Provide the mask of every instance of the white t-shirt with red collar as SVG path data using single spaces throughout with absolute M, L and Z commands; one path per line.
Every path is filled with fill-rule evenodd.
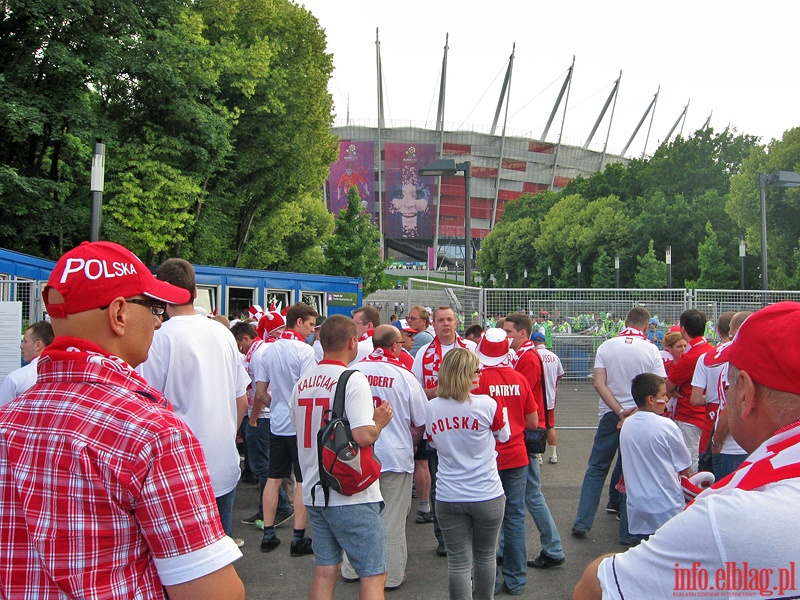
M 636 406 L 631 393 L 631 380 L 640 373 L 653 373 L 662 377 L 666 377 L 664 365 L 657 347 L 648 341 L 640 331 L 631 335 L 625 335 L 625 329 L 619 335 L 602 343 L 597 350 L 594 368 L 602 368 L 606 370 L 606 377 L 607 385 L 619 404 L 626 410 Z M 599 404 L 599 417 L 612 411 L 601 398 Z
M 261 355 L 260 365 L 256 370 L 256 381 L 266 382 L 270 384 L 271 404 L 271 412 L 270 429 L 273 434 L 279 436 L 291 436 L 296 434 L 291 422 L 289 404 L 294 386 L 303 374 L 316 364 L 314 349 L 292 330 L 287 330 L 273 343 L 267 344 L 267 348 Z
M 380 405 L 381 401 L 386 400 L 393 409 L 393 418 L 381 432 L 373 447 L 382 464 L 381 472 L 414 473 L 414 446 L 410 425 L 425 426 L 425 407 L 427 400 L 423 389 L 408 369 L 401 365 L 398 360 L 373 360 L 374 353 L 369 357 L 353 366 L 366 376 L 371 389 L 374 406 Z
M 536 349 L 540 354 L 544 368 L 546 391 L 547 396 L 546 400 L 547 404 L 547 409 L 551 410 L 555 408 L 557 397 L 558 380 L 565 374 L 561 360 L 556 354 L 546 348 L 546 344 L 537 344 Z
M 324 360 L 302 375 L 293 389 L 289 404 L 291 421 L 297 433 L 298 458 L 303 476 L 303 504 L 307 506 L 326 506 L 321 487 L 317 487 L 312 500 L 312 490 L 319 481 L 318 433 L 324 424 L 323 419 L 325 411 L 332 409 L 338 379 L 347 367 L 341 362 Z M 347 380 L 345 398 L 345 413 L 352 430 L 365 426 L 374 426 L 374 405 L 369 385 L 363 373 L 357 371 Z M 382 501 L 379 480 L 365 490 L 351 496 L 345 496 L 330 488 L 328 506 L 351 505 Z

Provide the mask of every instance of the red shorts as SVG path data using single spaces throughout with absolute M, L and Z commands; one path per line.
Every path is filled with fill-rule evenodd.
M 555 424 L 555 409 L 547 409 L 547 422 L 549 423 L 549 427 L 550 429 L 554 428 Z

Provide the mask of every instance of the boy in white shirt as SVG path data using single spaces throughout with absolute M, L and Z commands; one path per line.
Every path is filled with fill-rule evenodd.
M 620 445 L 627 498 L 627 513 L 629 532 L 640 539 L 646 539 L 668 520 L 682 511 L 686 505 L 679 476 L 688 474 L 692 463 L 690 453 L 676 424 L 670 419 L 662 417 L 667 401 L 665 381 L 662 377 L 651 373 L 641 373 L 632 380 L 631 392 L 638 409 L 624 421 L 620 435 Z

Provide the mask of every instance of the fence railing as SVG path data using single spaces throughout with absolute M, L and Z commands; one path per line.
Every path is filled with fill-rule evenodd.
M 23 328 L 29 324 L 37 321 L 41 319 L 43 314 L 43 309 L 40 298 L 38 282 L 32 280 L 14 279 L 0 279 L 0 301 L 17 301 L 22 303 L 22 312 Z
M 514 312 L 523 311 L 535 321 L 546 321 L 551 334 L 552 350 L 561 358 L 566 377 L 576 388 L 591 387 L 595 354 L 598 346 L 614 334 L 630 309 L 636 306 L 643 306 L 656 318 L 662 331 L 677 323 L 682 312 L 690 308 L 697 308 L 706 314 L 709 325 L 707 330 L 710 341 L 716 343 L 714 325 L 721 314 L 727 311 L 755 311 L 770 304 L 785 300 L 800 301 L 800 291 L 755 291 L 687 289 L 534 289 L 477 288 L 410 278 L 408 284 L 406 305 L 420 304 L 433 308 L 443 305 L 451 306 L 456 313 L 462 330 L 471 324 L 478 323 L 485 327 L 494 325 L 497 319 Z

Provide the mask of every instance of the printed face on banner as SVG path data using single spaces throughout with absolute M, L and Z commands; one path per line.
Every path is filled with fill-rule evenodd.
M 385 143 L 386 193 L 387 201 L 386 236 L 390 238 L 402 238 L 431 239 L 433 235 L 434 208 L 432 198 L 434 178 L 429 176 L 419 176 L 418 169 L 434 161 L 436 156 L 436 145 L 430 144 Z
M 348 193 L 351 188 L 356 188 L 361 198 L 362 208 L 373 217 L 373 222 L 378 222 L 375 217 L 374 188 L 374 143 L 370 141 L 357 142 L 340 140 L 339 160 L 331 165 L 329 183 L 329 209 L 336 216 L 347 207 Z

